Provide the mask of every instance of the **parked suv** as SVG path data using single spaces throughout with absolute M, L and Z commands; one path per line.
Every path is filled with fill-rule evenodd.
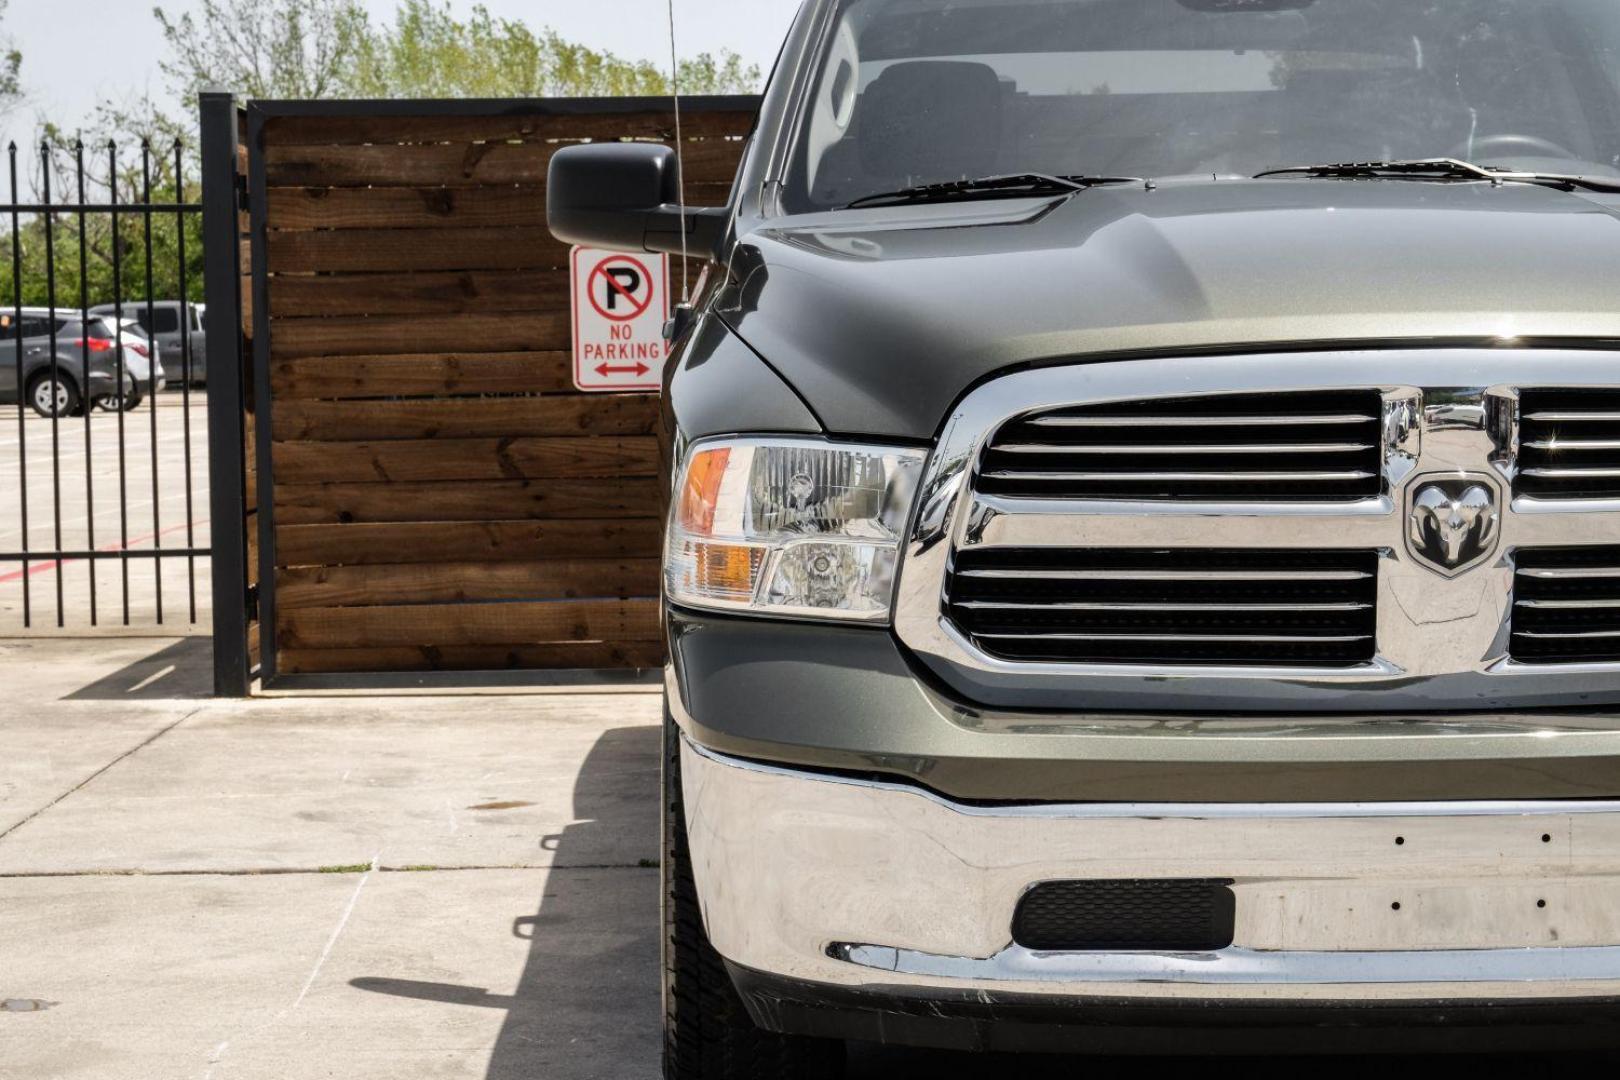
M 1422 1049 L 1614 1045 L 1620 1008 L 1620 160 L 1620 4 L 1602 0 L 809 0 L 791 30 L 728 207 L 683 208 L 673 150 L 639 143 L 561 150 L 548 185 L 552 231 L 566 242 L 712 259 L 692 307 L 675 312 L 664 396 L 671 505 L 666 550 L 665 993 L 668 1077 L 833 1077 L 845 1038 L 972 1049 L 1361 1051 L 1396 1033 Z
M 166 377 L 155 345 L 134 320 L 126 317 L 120 325 L 122 332 L 116 335 L 116 343 L 122 359 L 125 392 L 121 395 L 114 392 L 93 397 L 93 404 L 106 411 L 128 411 L 137 407 L 146 396 L 161 391 L 166 385 Z M 78 339 L 77 328 L 82 316 L 79 309 L 38 306 L 15 309 L 15 314 L 25 319 L 47 320 L 56 326 L 58 342 Z M 90 325 L 93 342 L 114 341 L 113 327 L 116 321 L 113 315 L 95 316 Z M 82 356 L 78 356 L 78 347 L 74 344 L 75 366 L 83 368 Z M 112 353 L 110 362 L 115 372 L 120 361 L 117 353 Z M 93 344 L 95 351 L 108 351 Z
M 168 363 L 170 378 L 178 382 L 187 372 L 192 386 L 204 385 L 206 381 L 206 304 L 160 301 L 128 300 L 121 305 L 123 317 L 134 319 L 158 347 Z M 110 316 L 115 313 L 115 305 L 103 304 L 90 309 L 93 313 Z
M 15 309 L 9 312 L 0 311 L 0 404 L 24 401 L 43 417 L 77 416 L 89 401 L 119 397 L 118 347 L 113 330 L 104 320 L 93 318 L 87 323 L 58 311 L 54 316 L 46 309 Z M 124 374 L 125 396 L 135 392 L 134 381 L 127 368 Z

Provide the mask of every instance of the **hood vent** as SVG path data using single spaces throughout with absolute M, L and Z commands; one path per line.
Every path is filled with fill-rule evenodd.
M 1517 557 L 1512 642 L 1512 658 L 1530 663 L 1620 662 L 1620 546 L 1521 550 Z
M 1518 494 L 1555 500 L 1620 498 L 1620 390 L 1559 390 L 1524 391 L 1521 397 L 1521 419 Z
M 1205 396 L 1108 403 L 1029 413 L 1001 426 L 986 446 L 975 488 L 986 495 L 1068 500 L 1351 501 L 1378 497 L 1383 488 L 1382 397 L 1371 390 Z
M 1375 656 L 1378 554 L 1374 552 L 1053 549 L 1049 548 L 981 548 L 957 552 L 949 581 L 948 613 L 953 623 L 985 653 L 1008 660 L 1086 663 L 1245 666 L 1351 666 L 1371 662 Z

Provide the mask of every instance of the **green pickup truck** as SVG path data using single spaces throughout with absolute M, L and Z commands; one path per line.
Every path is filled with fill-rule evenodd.
M 685 206 L 674 151 L 652 144 L 585 145 L 556 155 L 549 190 L 552 231 L 571 243 L 711 259 L 701 291 L 676 315 L 665 389 L 670 500 L 667 551 L 666 1075 L 673 1078 L 836 1077 L 847 1039 L 993 1051 L 1361 1051 L 1380 1038 L 1425 1049 L 1615 1045 L 1620 1014 L 1620 3 L 1615 0 L 808 0 L 790 31 L 728 206 Z

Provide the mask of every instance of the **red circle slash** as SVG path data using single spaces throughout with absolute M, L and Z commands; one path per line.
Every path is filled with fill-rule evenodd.
M 643 315 L 652 304 L 655 291 L 654 278 L 646 266 L 638 260 L 628 256 L 616 256 L 599 263 L 593 270 L 588 282 L 586 291 L 592 307 L 603 317 L 612 321 L 631 321 Z M 608 272 L 612 267 L 623 265 L 633 269 L 639 275 L 645 287 L 645 299 L 640 300 L 614 275 Z M 616 292 L 629 306 L 629 311 L 609 310 L 598 298 L 598 281 L 606 282 L 609 291 L 602 294 L 610 298 Z

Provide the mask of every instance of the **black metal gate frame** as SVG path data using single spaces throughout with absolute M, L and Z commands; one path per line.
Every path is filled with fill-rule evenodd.
M 151 429 L 152 535 L 152 549 L 131 550 L 127 478 L 126 415 L 121 407 L 117 412 L 119 476 L 119 538 L 116 545 L 96 545 L 90 378 L 90 338 L 87 332 L 79 338 L 80 366 L 76 374 L 83 395 L 87 545 L 82 551 L 63 547 L 61 448 L 65 418 L 54 408 L 51 427 L 53 545 L 48 550 L 32 547 L 26 424 L 28 407 L 23 376 L 22 270 L 21 215 L 38 215 L 43 221 L 47 292 L 52 318 L 49 332 L 52 381 L 60 380 L 62 368 L 54 315 L 57 311 L 89 322 L 87 215 L 108 214 L 115 224 L 112 248 L 115 316 L 119 322 L 114 348 L 119 397 L 125 384 L 121 243 L 116 226 L 120 217 L 139 216 L 143 224 L 147 323 L 153 324 L 152 221 L 157 214 L 176 217 L 179 294 L 186 300 L 185 216 L 201 212 L 201 204 L 152 201 L 153 149 L 142 142 L 140 200 L 119 201 L 119 159 L 116 144 L 107 144 L 108 203 L 92 203 L 87 199 L 85 149 L 82 141 L 73 145 L 76 186 L 76 201 L 64 202 L 52 199 L 51 144 L 41 143 L 41 203 L 19 201 L 17 144 L 8 145 L 10 201 L 0 206 L 0 214 L 10 217 L 12 288 L 10 308 L 16 330 L 21 551 L 0 551 L 0 566 L 20 564 L 25 628 L 33 625 L 32 575 L 42 566 L 53 566 L 58 628 L 65 625 L 64 564 L 79 561 L 89 562 L 89 623 L 94 627 L 101 623 L 95 564 L 111 560 L 120 563 L 123 625 L 130 625 L 130 563 L 150 560 L 154 568 L 157 623 L 164 623 L 161 561 L 184 558 L 188 565 L 190 622 L 197 619 L 196 559 L 210 555 L 210 549 L 196 547 L 193 499 L 189 320 L 181 317 L 186 499 L 186 545 L 164 549 L 160 507 L 157 444 L 156 365 L 152 365 L 146 392 Z M 62 215 L 76 218 L 79 305 L 67 308 L 56 307 L 56 219 Z M 178 141 L 172 149 L 176 194 L 184 198 L 184 150 Z M 133 313 L 142 307 L 138 300 L 127 307 Z

